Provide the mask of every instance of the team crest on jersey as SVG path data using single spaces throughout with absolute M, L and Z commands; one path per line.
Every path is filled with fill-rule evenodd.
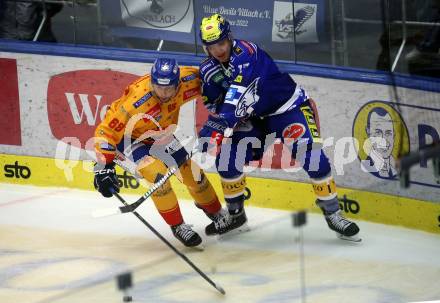
M 235 114 L 238 117 L 243 117 L 251 113 L 253 109 L 252 108 L 253 105 L 258 102 L 259 98 L 258 93 L 257 95 L 258 82 L 259 78 L 256 78 L 246 89 L 240 97 L 237 103 Z
M 299 123 L 293 123 L 284 128 L 282 132 L 282 136 L 283 138 L 294 139 L 295 141 L 302 137 L 305 133 L 306 128 L 305 127 L 303 124 Z
M 149 92 L 149 93 L 145 95 L 140 99 L 136 101 L 133 105 L 135 108 L 138 108 L 153 96 L 152 92 Z
M 186 82 L 196 79 L 197 75 L 196 77 L 196 74 L 191 74 L 189 75 L 188 75 L 184 77 L 180 80 L 182 80 L 182 82 Z
M 169 104 L 168 107 L 168 112 L 171 112 L 175 110 L 177 106 L 177 104 L 175 103 L 171 103 L 173 104 Z

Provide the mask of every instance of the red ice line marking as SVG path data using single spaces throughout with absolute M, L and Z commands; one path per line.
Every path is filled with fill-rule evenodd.
M 58 194 L 64 192 L 69 191 L 66 189 L 62 189 L 64 190 L 59 190 L 43 194 L 27 197 L 15 200 L 9 201 L 5 203 L 0 204 L 0 207 L 10 206 L 10 205 L 19 203 L 26 202 L 33 200 L 40 199 L 38 198 L 46 197 Z

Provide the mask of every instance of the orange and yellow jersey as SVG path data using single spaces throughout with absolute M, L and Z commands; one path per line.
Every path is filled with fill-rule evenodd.
M 106 113 L 105 117 L 95 130 L 95 149 L 97 156 L 99 162 L 111 163 L 115 156 L 116 145 L 122 140 L 127 128 L 127 135 L 134 139 L 142 138 L 141 136 L 148 131 L 156 131 L 178 123 L 180 107 L 185 103 L 201 95 L 201 84 L 198 69 L 190 67 L 180 67 L 180 83 L 176 95 L 170 100 L 165 103 L 160 103 L 158 99 L 153 92 L 151 86 L 151 78 L 149 74 L 142 77 L 128 86 L 121 97 L 113 102 Z M 146 139 L 145 143 L 152 143 L 151 139 Z

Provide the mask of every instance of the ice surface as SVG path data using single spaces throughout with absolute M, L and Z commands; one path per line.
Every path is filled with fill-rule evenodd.
M 57 302 L 122 302 L 123 293 L 116 289 L 115 275 L 129 270 L 133 271 L 134 288 L 129 291 L 135 302 L 301 302 L 301 267 L 299 255 L 298 229 L 293 228 L 289 212 L 247 206 L 250 232 L 221 240 L 204 236 L 203 230 L 210 220 L 188 200 L 180 204 L 186 223 L 192 224 L 204 239 L 205 251 L 197 252 L 185 248 L 173 237 L 170 229 L 160 217 L 150 200 L 138 209 L 139 213 L 214 281 L 225 289 L 226 296 L 222 295 L 202 278 L 158 239 L 132 213 L 97 219 L 90 215 L 97 209 L 122 205 L 116 198 L 104 199 L 98 193 L 60 188 L 46 188 L 0 184 L 0 302 Z M 309 213 L 307 225 L 303 229 L 304 241 L 305 281 L 307 302 L 402 302 L 440 300 L 440 236 L 408 229 L 359 221 L 363 242 L 359 244 L 341 241 L 328 229 L 322 216 Z M 130 202 L 137 200 L 137 196 L 122 195 Z

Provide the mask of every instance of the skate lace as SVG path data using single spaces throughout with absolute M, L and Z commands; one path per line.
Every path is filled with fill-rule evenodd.
M 192 229 L 190 224 L 181 224 L 175 230 L 177 235 L 186 241 L 187 240 L 189 240 L 195 233 Z
M 214 222 L 214 225 L 217 230 L 223 229 L 228 227 L 231 221 L 231 216 L 228 214 L 220 214 L 216 219 Z
M 338 211 L 326 217 L 329 219 L 336 229 L 343 231 L 347 225 L 348 226 L 352 222 L 348 220 L 343 217 L 340 213 L 340 211 Z

